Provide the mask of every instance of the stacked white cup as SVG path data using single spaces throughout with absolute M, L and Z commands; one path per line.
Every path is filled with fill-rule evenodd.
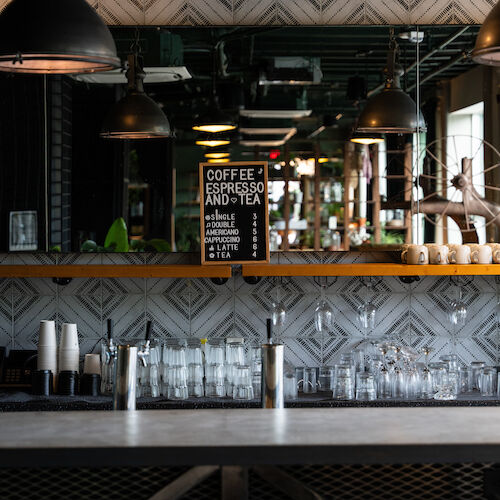
M 56 338 L 55 321 L 44 320 L 40 322 L 38 347 L 37 370 L 50 370 L 54 376 L 57 374 L 57 345 Z
M 79 372 L 79 349 L 77 329 L 77 324 L 63 323 L 61 331 L 61 337 L 59 347 L 59 372 L 64 371 L 74 371 Z

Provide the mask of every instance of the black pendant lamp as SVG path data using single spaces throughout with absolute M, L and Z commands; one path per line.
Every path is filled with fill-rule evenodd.
M 426 132 L 426 125 L 423 116 L 413 100 L 408 94 L 401 89 L 400 79 L 403 70 L 395 64 L 398 51 L 398 47 L 392 33 L 387 60 L 387 66 L 384 70 L 386 79 L 384 89 L 369 99 L 359 117 L 358 122 L 357 132 L 368 133 L 414 133 L 418 131 Z
M 102 138 L 121 139 L 141 139 L 166 138 L 172 136 L 169 122 L 163 111 L 156 102 L 144 93 L 143 80 L 145 76 L 140 58 L 137 53 L 128 55 L 128 68 L 126 74 L 128 82 L 126 96 L 116 103 L 104 122 L 100 134 Z
M 500 1 L 490 12 L 483 23 L 478 34 L 475 45 L 471 55 L 473 60 L 478 63 L 483 64 L 498 66 L 500 65 Z
M 84 73 L 109 70 L 120 67 L 120 61 L 117 56 L 115 43 L 109 30 L 95 10 L 84 0 L 12 0 L 0 15 L 0 71 L 20 73 L 65 74 Z
M 236 129 L 236 125 L 230 116 L 226 114 L 221 110 L 216 90 L 216 76 L 217 72 L 216 63 L 216 53 L 214 48 L 212 55 L 212 94 L 210 104 L 205 112 L 196 117 L 192 129 L 199 132 L 208 133 L 218 133 L 227 132 Z

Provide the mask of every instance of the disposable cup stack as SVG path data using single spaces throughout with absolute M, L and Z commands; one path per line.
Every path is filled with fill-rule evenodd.
M 57 345 L 56 338 L 55 321 L 44 320 L 40 322 L 38 347 L 37 370 L 50 370 L 54 376 L 57 374 Z
M 61 331 L 61 337 L 59 347 L 59 372 L 64 371 L 74 371 L 79 372 L 79 349 L 77 329 L 77 324 L 63 323 Z
M 100 355 L 92 353 L 90 354 L 86 354 L 84 360 L 84 371 L 83 369 L 84 374 L 94 374 L 101 375 L 101 366 Z

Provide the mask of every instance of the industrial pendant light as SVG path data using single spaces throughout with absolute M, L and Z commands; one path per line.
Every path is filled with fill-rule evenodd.
M 357 132 L 368 133 L 414 133 L 418 131 L 426 132 L 426 125 L 423 117 L 412 98 L 400 88 L 400 79 L 403 70 L 395 64 L 398 51 L 398 47 L 392 31 L 387 60 L 387 66 L 384 70 L 386 80 L 384 89 L 369 99 L 365 107 L 359 116 Z
M 204 154 L 205 158 L 214 159 L 219 159 L 226 158 L 230 156 L 230 154 L 228 151 L 224 150 L 220 149 L 222 150 L 212 151 L 208 152 Z
M 352 142 L 360 144 L 367 145 L 384 142 L 384 139 L 381 133 L 363 133 L 356 131 L 354 131 L 351 136 L 349 140 Z
M 221 110 L 216 90 L 216 76 L 217 72 L 216 67 L 216 61 L 215 48 L 212 53 L 212 91 L 211 102 L 207 110 L 195 119 L 192 129 L 196 131 L 210 133 L 217 133 L 230 131 L 236 129 L 236 125 L 232 119 Z
M 84 0 L 12 0 L 0 15 L 0 71 L 20 73 L 44 73 L 71 74 L 104 71 L 120 67 L 120 61 L 117 56 L 115 43 L 109 30 L 95 10 Z
M 472 52 L 472 58 L 476 63 L 498 66 L 500 65 L 500 1 L 490 12 L 483 23 L 478 34 L 474 48 Z
M 104 138 L 127 139 L 141 139 L 164 138 L 172 136 L 169 122 L 163 111 L 156 102 L 145 94 L 143 86 L 144 73 L 138 52 L 128 55 L 128 68 L 126 74 L 128 82 L 127 89 L 127 95 L 119 101 L 115 105 L 104 121 L 100 135 Z

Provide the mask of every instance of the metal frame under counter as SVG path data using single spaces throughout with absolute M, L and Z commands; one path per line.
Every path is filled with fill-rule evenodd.
M 143 411 L 125 412 L 50 412 L 6 413 L 0 415 L 0 467 L 116 466 L 307 464 L 336 464 L 470 462 L 500 462 L 500 408 L 436 408 L 385 408 L 303 409 L 266 410 L 258 409 Z

